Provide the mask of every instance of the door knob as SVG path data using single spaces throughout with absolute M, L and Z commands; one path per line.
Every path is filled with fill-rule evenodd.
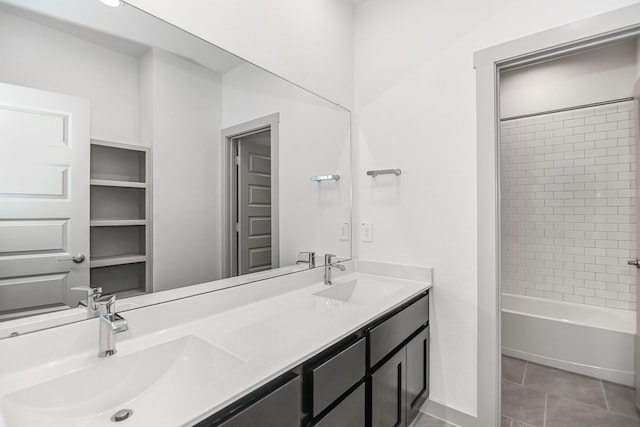
M 68 258 L 60 259 L 57 261 L 72 261 L 75 263 L 82 263 L 85 259 L 85 255 L 83 254 L 78 253 Z
M 640 259 L 636 258 L 637 259 L 629 260 L 628 259 L 627 264 L 630 265 L 635 265 L 637 269 L 638 267 L 640 270 Z

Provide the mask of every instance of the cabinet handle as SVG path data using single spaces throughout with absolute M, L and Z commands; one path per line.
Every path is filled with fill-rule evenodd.
M 403 378 L 402 371 L 402 362 L 400 362 L 397 367 L 398 382 L 397 395 L 397 419 L 398 421 L 394 427 L 402 426 L 402 410 L 403 404 L 402 406 L 403 399 L 402 392 L 403 394 L 402 376 Z

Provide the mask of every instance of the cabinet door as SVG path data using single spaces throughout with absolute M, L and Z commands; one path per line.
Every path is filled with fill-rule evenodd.
M 365 427 L 365 389 L 364 384 L 362 384 L 355 390 L 318 422 L 313 427 Z
M 427 327 L 409 342 L 406 347 L 406 370 L 407 374 L 406 389 L 407 411 L 407 423 L 411 423 L 414 418 L 418 415 L 419 409 L 427 398 L 429 394 L 429 327 Z
M 405 364 L 406 351 L 404 347 L 390 359 L 378 368 L 371 378 L 372 390 L 372 427 L 402 427 L 406 426 L 406 399 L 405 394 L 406 362 Z

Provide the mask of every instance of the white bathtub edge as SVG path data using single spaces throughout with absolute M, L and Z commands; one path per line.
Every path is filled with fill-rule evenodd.
M 551 358 L 531 353 L 521 351 L 506 347 L 502 347 L 502 354 L 508 356 L 513 357 L 548 366 L 608 381 L 632 387 L 635 387 L 634 372 L 610 369 Z

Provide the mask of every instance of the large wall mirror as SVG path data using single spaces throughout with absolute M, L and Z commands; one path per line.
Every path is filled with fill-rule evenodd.
M 350 171 L 350 112 L 188 33 L 131 6 L 109 7 L 96 0 L 0 0 L 0 301 L 0 338 L 84 319 L 88 314 L 77 304 L 86 297 L 86 287 L 101 287 L 104 293 L 116 293 L 120 311 L 309 269 L 307 252 L 316 252 L 319 267 L 325 252 L 350 259 L 351 178 Z

